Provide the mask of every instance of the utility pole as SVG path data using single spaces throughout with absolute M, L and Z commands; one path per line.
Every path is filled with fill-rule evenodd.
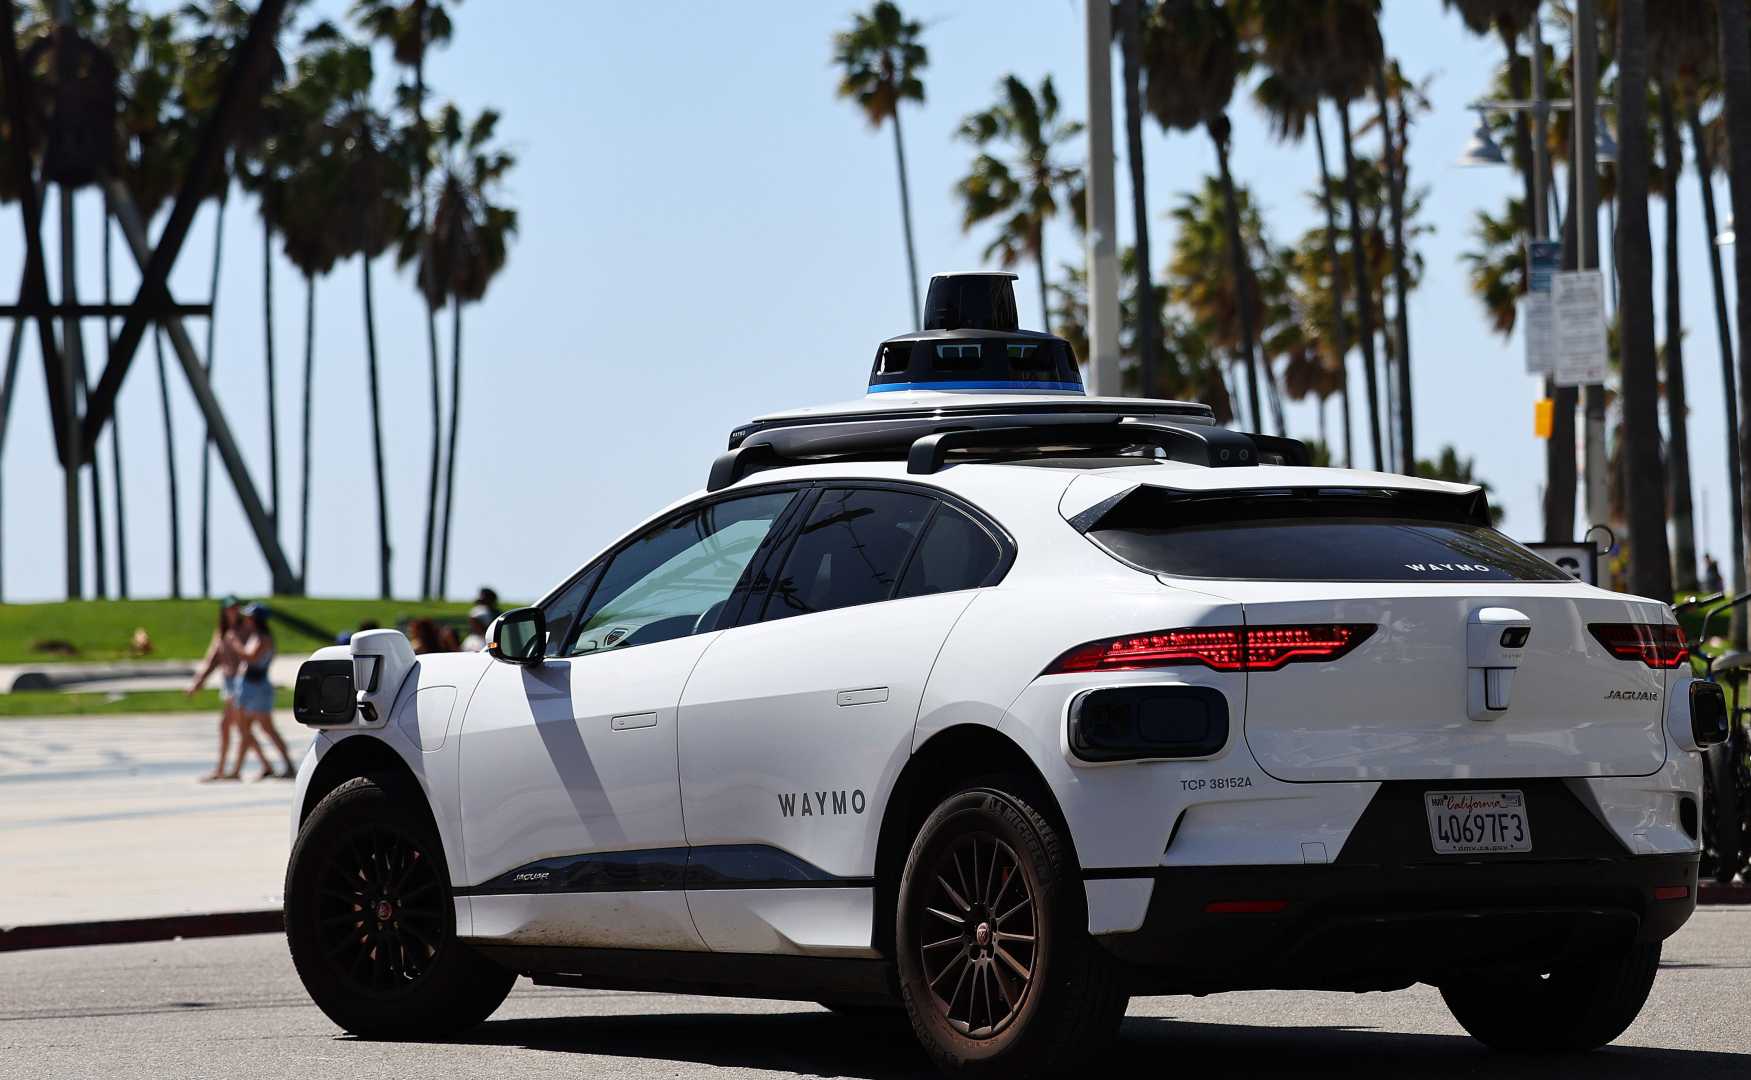
M 1114 152 L 1112 128 L 1111 63 L 1112 41 L 1110 0 L 1085 0 L 1087 44 L 1089 164 L 1087 190 L 1087 269 L 1089 300 L 1090 393 L 1111 396 L 1120 394 L 1119 343 L 1118 264 L 1115 242 Z
M 1548 209 L 1546 197 L 1547 139 L 1549 108 L 1546 96 L 1541 20 L 1541 11 L 1535 10 L 1530 21 L 1530 33 L 1532 54 L 1531 73 L 1532 107 L 1531 113 L 1532 131 L 1532 158 L 1534 202 L 1533 213 L 1533 239 L 1541 241 L 1548 238 Z M 1552 380 L 1546 377 L 1546 397 L 1552 396 Z
M 1599 268 L 1597 221 L 1599 190 L 1596 154 L 1597 82 L 1597 24 L 1594 0 L 1576 0 L 1574 10 L 1574 145 L 1573 158 L 1578 179 L 1576 192 L 1577 228 L 1577 271 Z M 1585 508 L 1589 526 L 1605 522 L 1608 516 L 1607 471 L 1605 448 L 1605 396 L 1602 384 L 1589 384 L 1583 388 L 1584 444 L 1586 479 Z

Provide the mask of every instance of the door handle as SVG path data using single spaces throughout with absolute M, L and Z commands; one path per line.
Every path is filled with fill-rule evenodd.
M 616 715 L 612 717 L 610 722 L 611 730 L 618 731 L 634 729 L 655 727 L 657 723 L 657 715 L 654 711 L 645 713 Z
M 837 704 L 843 707 L 879 703 L 887 701 L 889 697 L 889 688 L 884 686 L 867 688 L 844 690 L 839 691 L 837 697 Z

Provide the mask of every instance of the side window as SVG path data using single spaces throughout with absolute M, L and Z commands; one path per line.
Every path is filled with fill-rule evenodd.
M 780 514 L 795 496 L 794 491 L 778 491 L 715 502 L 659 524 L 614 555 L 584 611 L 570 655 L 579 655 L 679 638 L 714 628 L 721 611 L 746 567 Z
M 976 588 L 988 581 L 1001 559 L 1001 549 L 986 531 L 963 513 L 945 504 L 940 507 L 930 522 L 925 536 L 907 567 L 896 596 L 901 598 Z
M 550 657 L 558 656 L 570 639 L 570 632 L 579 612 L 602 571 L 599 564 L 578 577 L 543 608 L 547 629 L 547 638 L 544 655 Z
M 767 598 L 762 618 L 770 620 L 889 599 L 936 500 L 922 495 L 890 490 L 831 489 L 824 491 L 803 526 Z

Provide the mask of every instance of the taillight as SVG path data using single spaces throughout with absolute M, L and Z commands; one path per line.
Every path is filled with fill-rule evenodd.
M 1680 627 L 1667 624 L 1626 623 L 1622 624 L 1588 624 L 1590 633 L 1618 660 L 1639 661 L 1652 668 L 1667 669 L 1678 667 L 1689 658 L 1689 649 Z
M 1077 646 L 1058 657 L 1042 674 L 1128 670 L 1198 663 L 1218 671 L 1265 671 L 1278 669 L 1291 662 L 1333 661 L 1347 654 L 1369 637 L 1376 627 L 1365 624 L 1317 624 L 1309 625 L 1246 627 L 1193 627 L 1104 639 Z

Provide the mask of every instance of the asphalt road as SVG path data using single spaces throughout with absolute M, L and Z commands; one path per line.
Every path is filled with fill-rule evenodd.
M 929 1075 L 904 1026 L 847 1021 L 807 1004 L 535 988 L 523 982 L 491 1021 L 456 1041 L 436 1044 L 371 1043 L 345 1037 L 306 1000 L 277 935 L 0 954 L 0 1077 L 201 1078 L 442 1078 L 491 1075 L 519 1077 L 896 1077 Z M 1738 1078 L 1751 1074 L 1751 910 L 1704 910 L 1667 946 L 1665 968 L 1640 1019 L 1613 1047 L 1581 1058 L 1519 1059 L 1492 1056 L 1461 1034 L 1434 991 L 1421 987 L 1395 994 L 1253 993 L 1204 998 L 1155 998 L 1133 1001 L 1120 1049 L 1098 1072 L 1107 1076 L 1294 1077 L 1340 1071 L 1352 1078 L 1451 1077 Z

